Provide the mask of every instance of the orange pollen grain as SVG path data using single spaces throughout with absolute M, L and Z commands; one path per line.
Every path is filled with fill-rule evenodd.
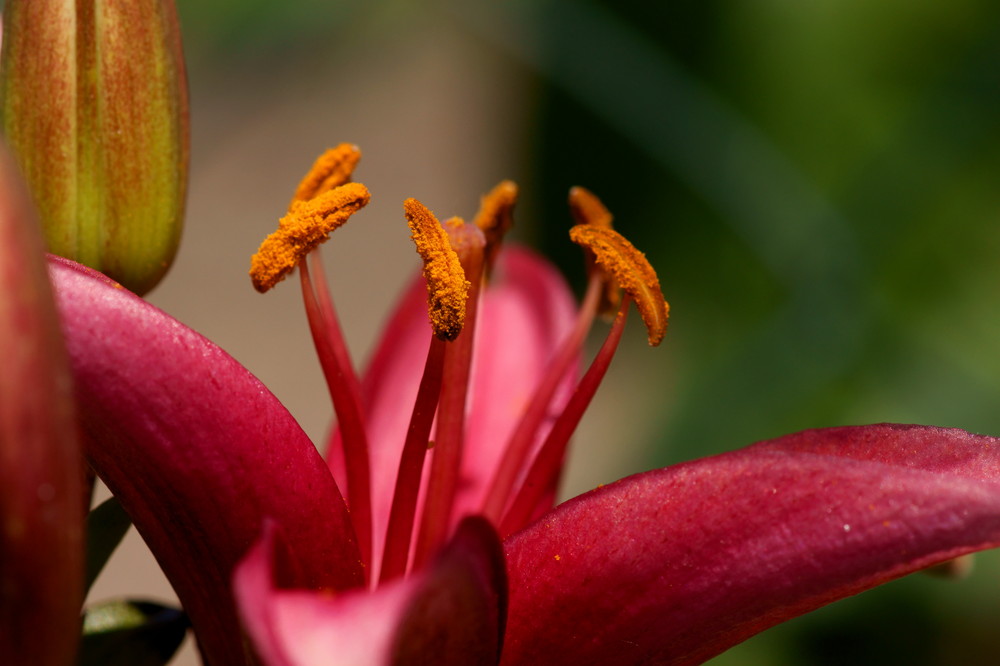
M 290 206 L 297 201 L 307 201 L 350 181 L 353 171 L 361 157 L 360 149 L 354 144 L 343 143 L 334 148 L 330 149 L 319 156 L 309 171 L 298 186 Z
M 411 198 L 404 201 L 404 210 L 411 232 L 411 236 L 424 263 L 423 273 L 427 283 L 430 322 L 435 335 L 442 340 L 455 340 L 464 325 L 466 306 L 470 284 L 466 279 L 458 255 L 451 245 L 448 234 L 433 213 L 417 200 Z
M 655 346 L 661 342 L 667 328 L 669 307 L 663 296 L 656 273 L 644 255 L 622 236 L 611 228 L 582 224 L 571 227 L 570 236 L 573 241 L 589 250 L 598 266 L 613 277 L 624 290 L 632 297 L 646 326 L 650 345 Z
M 569 198 L 569 205 L 573 216 L 577 224 L 586 224 L 601 227 L 612 228 L 613 216 L 597 196 L 585 188 L 576 186 L 570 189 Z
M 250 276 L 254 286 L 261 293 L 268 291 L 286 276 L 309 252 L 328 239 L 330 233 L 347 221 L 349 217 L 366 205 L 371 198 L 367 188 L 359 183 L 349 183 L 323 193 L 310 200 L 293 202 L 288 213 L 280 220 L 278 229 L 267 237 L 251 260 Z

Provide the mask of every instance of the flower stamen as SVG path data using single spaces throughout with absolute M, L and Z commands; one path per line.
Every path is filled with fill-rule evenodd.
M 347 183 L 307 201 L 293 201 L 288 213 L 279 222 L 279 228 L 265 239 L 251 259 L 250 275 L 254 286 L 261 293 L 268 291 L 291 272 L 308 253 L 327 240 L 331 232 L 346 222 L 350 217 L 369 202 L 370 194 L 367 188 L 359 183 Z
M 319 254 L 312 251 L 329 238 L 330 234 L 370 201 L 370 193 L 364 185 L 348 182 L 361 152 L 351 144 L 342 144 L 320 156 L 300 183 L 285 216 L 280 220 L 278 229 L 267 237 L 251 260 L 250 276 L 255 288 L 262 293 L 272 288 L 298 266 L 300 271 L 303 300 L 311 333 L 338 420 L 339 442 L 347 462 L 346 497 L 366 574 L 372 559 L 370 466 L 361 391 L 326 283 Z M 316 274 L 316 281 L 310 276 L 310 263 Z
M 657 346 L 662 340 L 668 324 L 669 306 L 663 296 L 656 273 L 643 254 L 626 239 L 611 228 L 579 223 L 570 230 L 571 239 L 591 252 L 597 265 L 613 278 L 633 299 L 646 326 L 650 346 Z
M 613 216 L 598 197 L 588 190 L 580 186 L 575 186 L 570 189 L 568 200 L 571 212 L 577 224 L 583 224 L 605 228 L 612 228 Z
M 630 297 L 629 291 L 629 297 L 624 298 L 608 336 L 562 412 L 556 420 L 545 439 L 525 477 L 524 481 L 499 525 L 500 537 L 505 537 L 528 524 L 543 499 L 555 490 L 569 440 L 583 416 L 605 375 L 623 334 Z
M 465 422 L 480 288 L 483 281 L 485 238 L 477 226 L 464 224 L 459 218 L 452 218 L 444 228 L 469 284 L 464 327 L 459 335 L 445 350 L 441 390 L 438 408 L 434 449 L 420 528 L 414 553 L 414 567 L 422 566 L 447 540 L 453 507 L 459 483 L 465 433 Z
M 481 198 L 480 208 L 473 222 L 484 234 L 486 242 L 485 258 L 486 274 L 490 274 L 505 235 L 513 226 L 513 211 L 518 195 L 518 186 L 513 182 L 505 179 Z
M 570 189 L 568 200 L 571 213 L 577 224 L 587 225 L 609 229 L 613 229 L 613 216 L 598 197 L 588 190 L 580 186 L 575 186 Z M 621 290 L 614 279 L 609 279 L 605 272 L 596 265 L 592 253 L 586 252 L 587 274 L 590 276 L 599 275 L 604 285 L 597 311 L 606 317 L 613 316 L 619 308 L 621 297 Z
M 429 437 L 440 397 L 445 354 L 447 343 L 440 338 L 432 337 L 401 455 L 386 534 L 385 547 L 380 567 L 379 582 L 385 582 L 405 574 L 409 554 L 423 469 L 430 443 Z
M 461 331 L 465 323 L 466 307 L 470 286 L 458 256 L 449 239 L 449 235 L 431 211 L 414 198 L 404 201 L 404 210 L 416 248 L 424 263 L 423 273 L 427 283 L 430 322 L 435 336 L 444 340 L 454 340 Z
M 494 473 L 482 507 L 482 514 L 493 522 L 498 524 L 521 472 L 525 468 L 540 429 L 550 411 L 552 399 L 560 385 L 564 382 L 580 351 L 596 315 L 603 284 L 598 276 L 592 275 L 573 328 L 569 335 L 561 344 L 559 350 L 549 362 L 541 381 L 534 391 L 521 418 L 507 443 L 502 457 Z
M 334 148 L 328 150 L 317 158 L 310 170 L 301 181 L 290 204 L 289 209 L 297 201 L 304 201 L 312 199 L 325 192 L 350 182 L 353 171 L 361 157 L 360 149 L 354 144 L 343 143 Z
M 367 437 L 359 385 L 330 300 L 321 303 L 310 275 L 309 262 L 304 259 L 300 264 L 302 295 L 311 334 L 337 418 L 347 470 L 346 497 L 362 560 L 366 568 L 366 576 L 371 575 L 370 568 L 372 544 L 370 467 Z M 321 269 L 318 255 L 314 254 L 316 268 Z

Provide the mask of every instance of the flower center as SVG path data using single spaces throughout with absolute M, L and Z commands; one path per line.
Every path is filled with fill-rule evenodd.
M 319 253 L 311 252 L 371 198 L 365 186 L 348 182 L 361 154 L 356 147 L 344 144 L 322 155 L 301 183 L 277 231 L 268 236 L 251 262 L 251 278 L 259 292 L 268 290 L 299 266 L 307 317 L 338 419 L 338 437 L 346 469 L 346 498 L 370 582 L 390 580 L 420 566 L 445 542 L 457 517 L 453 515 L 460 480 L 476 321 L 480 296 L 512 220 L 518 187 L 506 180 L 485 196 L 472 225 L 454 217 L 442 224 L 428 208 L 412 197 L 404 202 L 404 213 L 423 265 L 432 335 L 402 450 L 385 531 L 384 551 L 372 554 L 372 503 L 367 432 L 360 388 L 323 275 Z M 623 331 L 630 302 L 635 302 L 647 328 L 650 344 L 659 344 L 665 332 L 669 310 L 654 271 L 640 251 L 611 228 L 611 215 L 596 196 L 582 188 L 572 188 L 569 206 L 578 224 L 570 230 L 571 239 L 585 248 L 589 275 L 587 291 L 571 332 L 556 348 L 504 448 L 479 510 L 505 536 L 523 527 L 554 498 L 569 441 L 608 368 Z M 558 390 L 571 381 L 583 344 L 598 311 L 612 308 L 618 311 L 608 337 L 553 422 L 552 415 Z M 424 470 L 429 450 L 434 447 L 429 470 Z

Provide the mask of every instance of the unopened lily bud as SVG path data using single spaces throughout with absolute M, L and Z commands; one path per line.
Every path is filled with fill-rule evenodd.
M 0 107 L 3 129 L 38 208 L 50 251 L 101 271 L 138 293 L 145 293 L 161 279 L 174 258 L 182 226 L 188 171 L 188 107 L 186 81 L 176 10 L 173 0 L 91 0 L 83 3 L 60 0 L 7 0 L 4 13 L 2 60 L 0 64 Z

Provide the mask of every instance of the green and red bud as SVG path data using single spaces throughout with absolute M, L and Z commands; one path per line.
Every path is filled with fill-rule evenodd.
M 3 129 L 38 208 L 50 251 L 93 267 L 139 293 L 147 292 L 162 278 L 175 255 L 182 227 L 188 172 L 188 106 L 186 80 L 177 15 L 173 0 L 7 0 L 4 15 L 2 60 L 0 64 L 0 107 Z

